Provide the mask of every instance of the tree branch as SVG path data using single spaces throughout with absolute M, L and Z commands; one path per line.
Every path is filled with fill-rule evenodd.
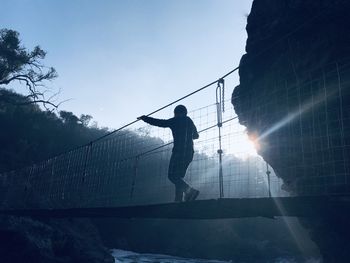
M 47 105 L 56 108 L 59 106 L 51 100 L 56 97 L 59 92 L 50 96 L 48 100 L 45 97 L 45 81 L 49 81 L 57 77 L 57 71 L 52 67 L 46 67 L 40 62 L 46 57 L 46 52 L 36 45 L 32 51 L 27 51 L 21 44 L 18 32 L 6 29 L 0 29 L 0 46 L 1 50 L 0 57 L 0 85 L 8 85 L 14 81 L 23 82 L 27 88 L 29 93 L 25 98 L 29 100 L 23 103 L 19 103 L 18 105 L 24 105 L 32 103 L 41 103 L 47 110 Z

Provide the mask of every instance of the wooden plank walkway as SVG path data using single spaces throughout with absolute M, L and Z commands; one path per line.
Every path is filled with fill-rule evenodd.
M 232 218 L 255 217 L 268 217 L 272 218 L 276 216 L 312 217 L 326 215 L 332 213 L 341 213 L 345 215 L 350 214 L 350 196 L 300 196 L 298 197 L 264 198 L 227 199 L 207 200 L 200 200 L 192 202 L 182 203 L 169 203 L 137 206 L 121 207 L 107 207 L 85 208 L 57 209 L 22 209 L 0 210 L 0 215 L 8 215 L 38 217 L 59 218 L 101 218 L 105 217 L 124 218 L 158 218 L 181 219 L 215 219 Z

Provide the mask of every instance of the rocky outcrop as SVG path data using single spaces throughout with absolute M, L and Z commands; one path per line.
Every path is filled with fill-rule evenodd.
M 22 262 L 51 263 L 73 263 L 77 262 L 92 263 L 111 263 L 115 260 L 111 255 L 108 250 L 104 248 L 96 230 L 92 224 L 87 220 L 60 219 L 43 221 L 26 218 L 4 216 L 0 218 L 0 248 L 1 262 L 7 263 Z
M 248 37 L 246 48 L 247 53 L 242 57 L 240 71 L 240 85 L 235 88 L 232 98 L 233 105 L 241 123 L 246 126 L 250 135 L 259 137 L 261 147 L 259 153 L 271 164 L 278 176 L 282 177 L 288 190 L 301 194 L 348 192 L 350 188 L 346 183 L 349 169 L 349 143 L 350 137 L 349 106 L 350 39 L 349 28 L 350 20 L 347 14 L 350 9 L 350 4 L 344 1 L 332 0 L 323 1 L 307 0 L 302 1 L 292 0 L 255 0 L 249 17 L 247 27 Z
M 349 177 L 350 165 L 350 41 L 349 27 L 350 23 L 350 2 L 343 0 L 255 0 L 248 18 L 247 33 L 246 54 L 242 57 L 240 67 L 240 85 L 235 88 L 232 97 L 232 102 L 241 124 L 245 125 L 250 136 L 258 140 L 260 146 L 259 153 L 274 169 L 276 173 L 284 182 L 284 188 L 293 194 L 304 195 L 350 193 Z M 348 253 L 350 246 L 346 236 L 348 225 L 340 214 L 308 223 L 314 237 L 328 263 L 338 256 L 342 257 Z
M 96 228 L 89 219 L 63 219 L 35 218 L 11 216 L 0 216 L 0 262 L 9 263 L 21 262 L 36 263 L 73 263 L 77 262 L 92 263 L 111 263 L 115 261 L 109 250 L 105 248 Z M 28 198 L 28 190 L 21 177 L 9 177 L 15 174 L 10 174 L 8 179 L 16 185 L 18 190 L 14 191 L 10 186 L 1 188 L 4 190 L 0 193 L 0 209 L 14 209 L 12 208 L 33 209 L 43 207 L 54 207 L 62 204 L 54 204 L 45 196 L 38 193 L 33 193 L 32 198 Z

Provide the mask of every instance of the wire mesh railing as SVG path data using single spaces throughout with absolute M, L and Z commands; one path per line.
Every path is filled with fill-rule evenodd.
M 171 130 L 138 123 L 131 127 L 117 131 L 109 136 L 37 164 L 19 170 L 1 174 L 0 178 L 1 198 L 3 207 L 54 207 L 61 208 L 126 206 L 173 202 L 174 186 L 167 178 L 168 167 L 172 148 L 172 135 Z M 268 125 L 255 141 L 262 149 L 264 140 L 273 136 L 274 140 L 269 146 L 276 144 L 281 146 L 281 141 L 287 137 L 281 137 L 279 131 L 286 130 L 293 142 L 285 142 L 286 147 L 278 158 L 295 177 L 294 194 L 305 195 L 326 195 L 334 193 L 348 193 L 349 162 L 347 157 L 349 152 L 349 118 L 350 106 L 346 100 L 349 83 L 342 79 L 350 72 L 350 62 L 339 65 L 330 66 L 308 82 L 284 86 L 285 90 L 281 90 L 281 84 L 276 84 L 279 88 L 271 91 L 270 96 L 276 93 L 280 101 L 282 92 L 286 101 L 293 101 L 293 107 L 287 103 L 282 113 L 277 110 L 269 113 L 264 109 L 265 105 L 256 105 L 250 108 L 249 114 L 259 116 L 256 112 L 265 112 L 275 118 L 281 116 L 276 125 Z M 195 124 L 200 134 L 199 140 L 195 140 L 195 155 L 184 179 L 200 191 L 199 199 L 232 198 L 250 198 L 286 196 L 292 194 L 283 190 L 283 181 L 263 159 L 257 154 L 252 141 L 248 139 L 244 126 L 241 126 L 229 101 L 225 98 L 220 104 L 226 103 L 225 111 L 215 102 L 191 111 L 188 114 Z M 300 162 L 293 162 L 295 145 L 299 145 L 299 153 L 304 161 Z M 218 150 L 222 149 L 221 170 Z M 167 112 L 161 114 L 171 117 L 172 109 Z M 314 172 L 308 175 L 311 166 Z M 335 130 L 334 125 L 343 128 Z M 299 106 L 295 108 L 295 100 Z
M 1 198 L 4 207 L 55 207 L 60 208 L 126 206 L 173 202 L 174 186 L 167 178 L 168 168 L 172 147 L 172 135 L 171 130 L 138 123 L 126 129 L 119 130 L 109 136 L 32 166 L 0 175 Z M 350 63 L 343 62 L 320 70 L 321 74 L 307 82 L 290 85 L 275 84 L 280 88 L 273 89 L 269 95 L 278 94 L 276 101 L 281 99 L 281 91 L 286 102 L 283 112 L 279 112 L 282 108 L 277 106 L 275 111 L 270 113 L 264 109 L 265 105 L 254 105 L 248 109 L 255 123 L 259 123 L 259 119 L 254 120 L 254 115 L 259 116 L 256 112 L 264 112 L 279 121 L 274 125 L 268 125 L 254 140 L 263 149 L 265 138 L 275 138 L 268 147 L 281 146 L 287 132 L 293 142 L 284 141 L 287 148 L 275 148 L 282 151 L 277 160 L 286 164 L 285 169 L 295 175 L 295 184 L 293 194 L 304 195 L 328 195 L 348 192 L 349 159 L 349 131 L 350 106 L 347 101 L 349 82 L 344 80 L 350 71 Z M 276 175 L 272 168 L 257 154 L 252 141 L 248 139 L 244 126 L 241 125 L 228 99 L 205 105 L 188 113 L 201 135 L 195 142 L 195 155 L 184 179 L 200 191 L 199 199 L 232 198 L 250 198 L 286 196 L 291 194 L 283 190 L 284 181 Z M 302 162 L 292 162 L 294 154 L 302 155 Z M 167 108 L 163 115 L 171 115 L 173 110 Z M 218 150 L 222 149 L 221 170 Z M 225 112 L 217 103 L 226 103 Z M 294 153 L 296 145 L 298 145 L 298 153 Z M 309 175 L 310 167 L 315 171 Z M 284 136 L 279 135 L 282 129 Z
M 122 129 L 101 139 L 50 159 L 23 169 L 6 173 L 0 175 L 1 194 L 4 206 L 17 207 L 26 207 L 31 204 L 36 207 L 52 207 L 63 208 L 84 207 L 123 206 L 169 202 L 173 201 L 174 191 L 174 186 L 167 178 L 168 167 L 172 149 L 172 135 L 170 130 L 139 123 L 135 123 L 127 129 Z M 224 113 L 222 107 L 218 108 L 218 101 L 189 111 L 188 115 L 196 125 L 200 135 L 199 139 L 195 141 L 195 154 L 185 179 L 201 191 L 199 199 L 211 199 L 220 197 L 220 192 L 224 193 L 226 197 L 267 197 L 269 192 L 267 185 L 266 165 L 262 158 L 257 155 L 253 146 L 249 141 L 231 106 L 226 106 Z M 271 178 L 272 192 L 276 195 L 287 195 L 281 189 L 282 181 L 273 174 Z M 222 174 L 220 183 L 220 174 L 218 153 L 219 147 L 221 137 L 222 159 Z M 218 126 L 218 111 L 222 116 L 220 121 L 220 137 Z M 220 104 L 231 105 L 229 100 L 223 99 Z M 162 115 L 172 114 L 172 109 L 167 108 L 170 112 Z M 9 201 L 16 199 L 16 203 Z
M 195 141 L 195 154 L 185 179 L 192 185 L 200 190 L 199 199 L 228 198 L 241 198 L 286 196 L 291 194 L 306 195 L 349 194 L 350 116 L 349 89 L 350 62 L 348 58 L 304 73 L 308 78 L 288 80 L 279 78 L 262 80 L 271 86 L 266 93 L 244 94 L 254 98 L 254 103 L 238 106 L 245 109 L 243 119 L 248 119 L 259 131 L 254 139 L 263 154 L 268 147 L 273 154 L 275 164 L 283 164 L 283 169 L 275 172 L 256 152 L 245 131 L 245 127 L 241 126 L 229 101 L 224 99 L 224 89 L 220 86 L 215 100 L 203 100 L 199 95 L 216 84 L 221 85 L 224 78 L 227 86 L 233 87 L 237 82 L 232 74 L 238 67 L 216 80 L 201 88 L 152 112 L 148 115 L 161 114 L 155 117 L 171 117 L 173 104 L 194 97 L 203 104 L 198 109 L 190 111 L 189 115 L 200 132 L 200 138 Z M 171 130 L 142 125 L 136 120 L 87 144 L 34 165 L 18 170 L 0 174 L 0 200 L 2 208 L 68 208 L 126 206 L 171 202 L 174 195 L 174 186 L 169 182 L 167 175 L 172 146 Z M 288 38 L 307 23 L 314 22 L 320 13 L 299 26 L 278 41 Z M 261 52 L 263 53 L 273 47 L 275 42 Z M 243 98 L 236 97 L 232 100 L 239 103 Z M 215 89 L 212 94 L 215 98 Z

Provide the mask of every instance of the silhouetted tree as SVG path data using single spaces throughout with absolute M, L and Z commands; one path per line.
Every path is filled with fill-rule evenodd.
M 28 90 L 28 94 L 19 101 L 6 101 L 9 103 L 15 103 L 18 105 L 24 105 L 34 103 L 41 103 L 46 108 L 52 107 L 56 108 L 59 106 L 53 102 L 54 94 L 50 97 L 46 98 L 47 91 L 48 91 L 44 83 L 57 77 L 56 70 L 52 67 L 47 68 L 42 62 L 47 53 L 38 46 L 34 47 L 33 51 L 28 51 L 23 45 L 22 47 L 19 37 L 19 33 L 13 30 L 5 29 L 0 29 L 0 87 L 9 85 L 16 82 L 22 85 L 24 84 Z
M 23 102 L 31 100 L 24 96 L 9 90 L 0 88 L 0 122 L 1 126 L 0 133 L 0 172 L 17 169 L 27 165 L 41 161 L 77 146 L 84 144 L 105 134 L 106 131 L 98 128 L 88 127 L 84 126 L 81 120 L 71 112 L 61 111 L 59 117 L 55 112 L 41 110 L 38 105 L 31 103 L 18 107 L 17 104 Z M 14 103 L 7 103 L 11 101 Z
M 74 124 L 72 125 L 78 124 L 79 118 L 72 113 L 73 112 L 64 111 L 60 111 L 59 114 L 60 114 L 60 118 L 62 119 L 65 124 Z
M 93 117 L 90 115 L 85 114 L 81 114 L 81 115 L 79 119 L 79 120 L 82 124 L 83 126 L 88 127 L 90 122 L 91 121 Z

